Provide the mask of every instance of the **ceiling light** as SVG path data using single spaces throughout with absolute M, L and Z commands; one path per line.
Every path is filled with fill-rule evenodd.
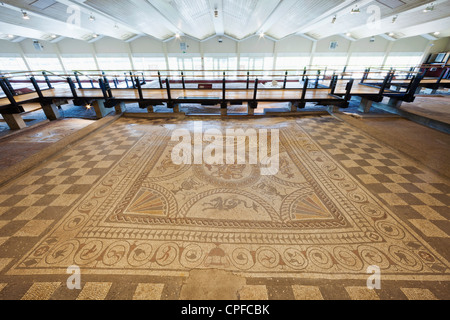
M 28 12 L 22 11 L 23 19 L 28 20 L 30 19 L 29 15 L 26 13 Z
M 92 15 L 90 15 L 89 20 L 91 21 L 95 21 L 95 17 Z
M 437 36 L 441 33 L 439 32 L 434 32 L 434 35 Z
M 356 4 L 355 8 L 352 9 L 350 13 L 353 14 L 359 14 L 360 12 L 360 10 Z
M 395 15 L 392 19 L 392 23 L 395 23 L 398 18 L 398 15 Z
M 57 35 L 53 34 L 52 33 L 51 38 L 55 39 L 56 37 L 57 39 Z
M 260 32 L 259 35 L 260 38 L 263 38 L 265 36 L 264 32 Z
M 434 10 L 434 3 L 432 3 L 426 7 L 423 11 L 425 13 L 429 12 Z
M 331 23 L 334 24 L 336 21 L 337 17 L 336 14 L 333 18 Z
M 180 34 L 178 33 L 176 33 L 175 36 L 176 38 L 180 38 Z
M 347 32 L 346 35 L 348 37 L 352 36 L 351 35 L 351 33 Z
M 9 39 L 14 38 L 14 35 L 10 34 L 8 34 L 8 38 L 11 38 Z
M 395 34 L 392 32 L 390 32 L 389 35 L 391 37 L 393 37 Z
M 98 36 L 98 34 L 93 34 L 92 36 L 93 38 L 97 38 Z

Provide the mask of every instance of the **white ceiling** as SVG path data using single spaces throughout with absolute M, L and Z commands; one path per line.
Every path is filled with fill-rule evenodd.
M 1 0 L 0 5 L 0 38 L 12 41 L 19 41 L 25 38 L 41 39 L 55 42 L 67 37 L 93 42 L 105 36 L 128 41 L 140 36 L 150 36 L 163 41 L 169 40 L 177 35 L 194 38 L 201 41 L 219 35 L 239 40 L 262 33 L 271 40 L 278 40 L 294 34 L 302 35 L 313 40 L 317 40 L 338 34 L 354 40 L 380 35 L 392 40 L 419 35 L 438 38 L 450 34 L 450 0 L 422 1 L 412 0 L 229 0 Z M 360 9 L 360 14 L 351 14 L 351 10 L 356 8 Z M 428 6 L 435 6 L 433 11 L 423 12 Z M 29 15 L 29 20 L 22 19 L 23 11 Z

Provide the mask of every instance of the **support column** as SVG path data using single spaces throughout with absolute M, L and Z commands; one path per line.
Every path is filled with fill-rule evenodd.
M 221 103 L 221 109 L 220 107 L 221 116 L 226 116 L 227 114 L 227 103 L 225 102 L 223 103 Z
M 360 104 L 358 108 L 359 111 L 365 113 L 369 113 L 370 109 L 372 105 L 373 101 L 369 100 L 366 98 L 362 98 Z
M 147 106 L 147 109 L 148 113 L 153 113 L 154 111 L 154 107 L 151 105 Z
M 124 102 L 122 102 L 118 103 L 115 107 L 115 110 L 117 114 L 121 114 L 121 113 L 125 112 L 126 108 L 126 106 Z
M 104 105 L 105 100 L 95 100 L 92 104 L 93 107 L 95 111 L 98 120 L 99 119 L 100 119 L 107 115 L 108 113 Z
M 335 113 L 339 111 L 339 107 L 335 105 L 328 105 L 327 107 L 327 111 L 330 113 Z
M 26 125 L 20 114 L 2 114 L 3 117 L 5 121 L 8 125 L 11 130 L 19 130 L 26 127 Z
M 56 120 L 60 118 L 61 116 L 58 107 L 55 103 L 48 103 L 44 104 L 45 103 L 41 104 L 42 109 L 49 120 Z
M 247 110 L 247 114 L 250 115 L 254 115 L 254 109 L 252 103 L 249 102 L 248 105 Z
M 388 102 L 388 106 L 396 108 L 399 108 L 401 105 L 403 101 L 401 100 L 396 99 L 394 98 L 390 98 Z
M 299 103 L 292 103 L 291 101 L 290 106 L 291 113 L 292 112 L 297 112 L 299 107 Z

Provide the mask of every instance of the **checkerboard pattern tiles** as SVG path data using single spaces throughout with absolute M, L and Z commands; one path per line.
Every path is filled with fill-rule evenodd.
M 436 291 L 421 283 L 404 283 L 399 288 L 397 282 L 388 283 L 386 288 L 372 290 L 363 285 L 363 280 L 361 283 L 345 286 L 341 286 L 333 284 L 316 285 L 306 284 L 246 284 L 236 293 L 236 299 L 241 300 L 363 300 L 385 300 L 389 299 L 404 300 L 435 300 L 448 298 L 443 290 Z M 68 289 L 65 282 L 47 282 L 43 281 L 19 286 L 0 283 L 0 299 L 29 300 L 151 300 L 178 300 L 182 285 L 162 282 L 153 283 L 145 282 L 140 283 L 126 282 L 99 282 L 95 281 L 82 283 L 81 289 Z
M 111 127 L 94 134 L 95 136 L 80 142 L 62 155 L 52 161 L 47 162 L 29 174 L 17 179 L 13 185 L 3 188 L 0 194 L 0 272 L 16 258 L 24 254 L 71 208 L 82 195 L 89 191 L 92 185 L 101 177 L 134 145 L 141 135 L 128 126 L 126 119 L 122 125 Z
M 331 118 L 322 118 L 300 124 L 313 138 L 316 142 L 336 160 L 351 174 L 363 183 L 365 187 L 391 208 L 394 213 L 405 221 L 428 240 L 437 239 L 446 245 L 436 249 L 448 259 L 450 255 L 449 249 L 450 225 L 450 186 L 449 181 L 405 156 L 365 136 L 359 131 L 353 129 L 347 124 Z

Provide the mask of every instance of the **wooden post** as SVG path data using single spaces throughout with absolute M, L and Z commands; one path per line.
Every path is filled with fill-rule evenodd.
M 26 127 L 26 125 L 20 114 L 16 113 L 10 114 L 6 114 L 2 113 L 3 118 L 8 125 L 11 130 L 19 130 Z
M 346 91 L 345 98 L 343 98 L 347 101 L 349 101 L 351 98 L 351 91 L 354 81 L 354 79 L 350 79 L 346 86 Z

